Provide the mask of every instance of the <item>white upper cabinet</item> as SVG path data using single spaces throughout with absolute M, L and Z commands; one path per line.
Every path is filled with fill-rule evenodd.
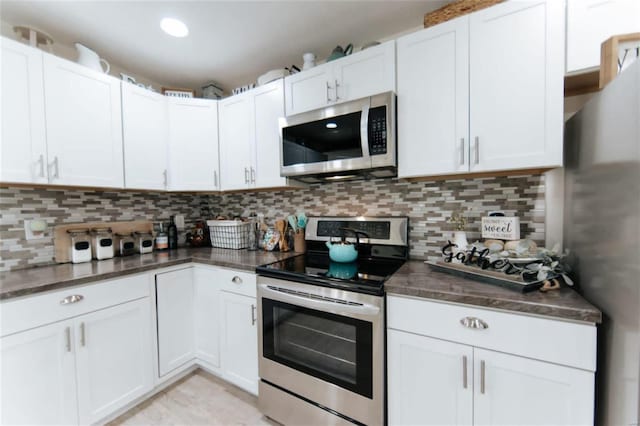
M 44 53 L 44 77 L 46 122 L 50 183 L 62 185 L 108 187 L 124 187 L 120 81 L 114 78 L 69 61 Z
M 550 0 L 506 2 L 398 39 L 398 177 L 432 176 L 463 173 L 556 167 L 562 165 L 564 8 L 562 2 Z
M 468 171 L 469 99 L 469 31 L 468 16 L 464 16 L 401 38 L 397 42 L 398 87 L 397 98 L 399 115 L 398 126 L 399 149 L 398 154 L 399 177 L 413 177 L 427 174 L 434 175 Z
M 168 149 L 168 119 L 166 97 L 162 95 L 130 83 L 122 82 L 122 102 L 124 153 L 125 187 L 136 189 L 167 190 Z
M 356 99 L 388 91 L 395 91 L 395 41 L 392 40 L 331 62 L 320 65 L 285 78 L 285 103 L 287 116 L 323 107 L 329 105 Z
M 564 58 L 564 2 L 553 0 L 505 2 L 469 15 L 470 27 L 470 167 L 471 171 L 489 171 L 562 166 Z
M 220 190 L 220 171 L 218 145 L 218 101 L 205 99 L 185 99 L 168 97 L 169 121 L 169 189 L 175 191 L 183 190 L 187 191 Z
M 331 103 L 335 96 L 335 91 L 331 63 L 320 65 L 285 78 L 285 88 L 286 114 L 291 115 L 323 107 Z
M 279 187 L 287 185 L 287 179 L 280 176 L 280 136 L 279 119 L 284 116 L 283 99 L 283 80 L 278 80 L 255 89 L 223 100 L 219 102 L 221 190 L 232 190 L 258 188 Z
M 340 102 L 352 100 L 388 91 L 395 91 L 396 87 L 395 60 L 395 41 L 392 40 L 345 57 L 333 62 L 333 72 L 334 102 Z
M 278 80 L 256 90 L 254 94 L 255 143 L 255 180 L 254 184 L 256 188 L 282 187 L 287 185 L 287 179 L 280 176 L 280 129 L 279 124 L 280 118 L 284 117 L 284 97 L 283 80 Z
M 219 132 L 220 144 L 220 155 L 221 189 L 228 190 L 247 189 L 250 184 L 251 171 L 250 166 L 253 162 L 253 156 L 251 152 L 253 132 L 252 125 L 253 106 L 251 93 L 249 92 L 223 99 L 219 104 L 219 114 L 220 128 Z
M 640 32 L 640 2 L 636 0 L 567 0 L 567 31 L 566 72 L 570 73 L 595 67 L 599 67 L 601 58 L 601 44 L 613 35 Z
M 48 183 L 47 154 L 45 124 L 44 95 L 42 68 L 42 52 L 18 42 L 2 37 L 0 41 L 1 45 L 1 84 L 0 88 L 1 110 L 0 124 L 1 128 L 0 143 L 0 181 L 5 182 L 30 183 Z

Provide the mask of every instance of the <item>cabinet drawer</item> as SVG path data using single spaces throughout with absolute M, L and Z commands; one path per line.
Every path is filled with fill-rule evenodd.
M 256 276 L 255 274 L 226 269 L 219 269 L 217 273 L 219 282 L 222 290 L 256 298 Z
M 514 313 L 500 312 L 471 306 L 455 305 L 422 299 L 393 296 L 388 296 L 388 327 L 394 329 L 513 354 L 594 371 L 596 366 L 596 328 L 592 325 L 528 316 Z M 477 318 L 486 324 L 487 328 L 473 328 L 463 325 L 460 321 L 466 318 Z
M 103 281 L 89 285 L 75 287 L 39 295 L 29 296 L 18 300 L 5 302 L 0 305 L 2 323 L 0 334 L 2 336 L 72 317 L 147 296 L 149 295 L 149 275 L 143 274 L 113 280 Z M 82 296 L 81 300 L 72 303 L 62 304 L 63 300 L 72 298 L 70 296 Z

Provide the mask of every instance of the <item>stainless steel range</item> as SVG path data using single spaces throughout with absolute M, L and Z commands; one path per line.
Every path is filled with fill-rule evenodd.
M 308 222 L 306 238 L 308 253 L 257 268 L 258 278 L 259 371 L 260 375 L 259 396 L 260 409 L 267 416 L 286 425 L 302 424 L 309 425 L 354 424 L 381 425 L 385 418 L 384 348 L 385 328 L 384 281 L 404 263 L 408 254 L 408 218 L 357 218 L 311 217 Z M 330 260 L 325 242 L 343 234 L 345 228 L 357 230 L 361 234 L 357 260 L 351 263 L 338 263 Z M 354 243 L 356 238 L 347 238 Z

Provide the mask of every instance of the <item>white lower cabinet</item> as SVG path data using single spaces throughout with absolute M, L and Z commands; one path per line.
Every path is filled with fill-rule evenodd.
M 474 348 L 474 425 L 509 425 L 520 424 L 543 425 L 593 425 L 594 380 L 593 373 L 578 369 L 492 351 Z
M 40 425 L 49 424 L 76 424 L 78 420 L 75 363 L 75 357 L 71 341 L 74 330 L 73 321 L 63 321 L 7 336 L 0 339 L 1 368 L 0 385 L 1 383 L 0 423 L 5 425 L 22 424 Z
M 195 358 L 194 302 L 193 267 L 179 270 L 156 274 L 156 288 L 158 335 L 159 369 L 159 376 L 163 376 L 170 372 L 183 366 L 188 366 Z
M 594 425 L 594 387 L 596 342 L 595 327 L 591 325 L 529 317 L 522 315 L 409 298 L 388 296 L 388 340 L 387 344 L 388 384 L 388 424 L 393 425 L 513 425 L 519 424 L 542 425 Z M 480 327 L 465 327 L 460 320 L 472 317 Z M 517 342 L 524 334 L 537 351 Z
M 221 348 L 223 376 L 226 380 L 251 393 L 258 395 L 258 359 L 257 336 L 257 313 L 256 298 L 224 291 L 220 292 L 220 323 L 222 327 L 222 341 Z
M 389 424 L 404 425 L 468 425 L 472 423 L 473 415 L 473 348 L 468 346 L 394 330 L 388 330 L 387 336 L 388 352 L 388 402 Z
M 76 321 L 75 333 L 76 362 L 79 410 L 79 420 L 81 424 L 91 424 L 100 420 L 151 390 L 153 386 L 152 337 L 150 323 L 150 300 L 146 298 L 85 315 Z
M 218 275 L 216 270 L 196 266 L 193 271 L 195 288 L 194 311 L 196 346 L 196 358 L 210 368 L 220 368 L 220 340 L 219 336 L 220 332 L 219 310 L 220 288 L 218 281 Z
M 1 375 L 0 416 L 1 424 L 91 424 L 99 422 L 153 389 L 153 327 L 147 274 L 4 302 L 1 306 L 3 321 L 2 333 L 6 333 L 0 340 Z M 33 328 L 30 317 L 49 318 L 50 323 L 41 323 Z M 73 294 L 75 301 L 68 301 Z

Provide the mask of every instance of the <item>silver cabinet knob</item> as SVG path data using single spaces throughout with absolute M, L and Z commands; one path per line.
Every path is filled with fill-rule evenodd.
M 81 295 L 70 295 L 61 300 L 59 304 L 64 305 L 76 303 L 81 301 L 85 298 Z
M 232 278 L 232 282 L 236 284 L 241 284 L 243 282 L 241 278 L 239 276 L 235 276 Z
M 460 322 L 462 325 L 468 328 L 477 329 L 483 330 L 488 328 L 489 327 L 487 323 L 480 319 L 475 317 L 466 317 L 462 319 L 461 318 Z

